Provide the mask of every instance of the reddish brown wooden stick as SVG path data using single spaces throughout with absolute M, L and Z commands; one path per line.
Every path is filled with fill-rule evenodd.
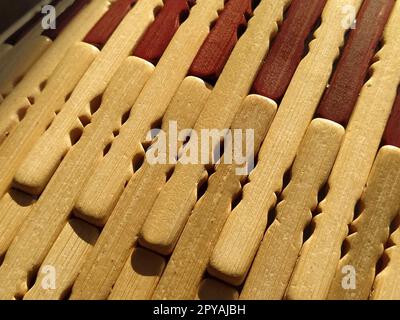
M 213 82 L 219 76 L 232 51 L 238 40 L 238 31 L 240 27 L 245 27 L 247 24 L 247 19 L 252 13 L 252 0 L 229 0 L 224 9 L 220 15 L 214 27 L 203 44 L 196 57 L 190 69 L 190 74 L 206 80 L 211 79 Z
M 382 141 L 383 145 L 392 145 L 400 148 L 400 90 L 399 88 L 398 93 L 395 102 L 384 133 L 383 136 Z
M 141 58 L 156 64 L 164 52 L 181 23 L 181 18 L 185 15 L 189 15 L 189 5 L 187 0 L 164 0 L 164 6 L 158 14 L 153 24 L 148 29 L 138 45 L 134 50 L 133 55 Z
M 42 34 L 42 35 L 47 37 L 54 41 L 57 37 L 65 28 L 74 17 L 91 1 L 89 0 L 75 0 L 75 2 L 65 10 L 62 14 L 57 17 L 56 24 L 56 29 L 51 29 L 45 30 Z
M 10 36 L 6 39 L 5 43 L 9 44 L 14 46 L 17 42 L 21 40 L 40 20 L 41 16 L 42 18 L 41 12 L 37 12 L 32 18 Z
M 86 36 L 83 41 L 91 44 L 101 48 L 104 46 L 115 30 L 126 15 L 130 10 L 137 0 L 118 0 L 112 4 L 109 9 L 103 16 L 96 24 Z
M 319 117 L 325 118 L 346 126 L 359 95 L 361 89 L 365 81 L 370 64 L 382 34 L 383 30 L 394 4 L 394 0 L 365 0 L 358 14 L 356 28 L 351 31 L 349 38 L 331 80 L 330 84 L 323 97 L 316 114 Z
M 321 14 L 327 0 L 293 0 L 291 5 L 287 12 L 287 16 L 283 23 L 259 72 L 253 86 L 253 92 L 267 97 L 277 101 L 282 98 L 290 82 L 295 71 L 303 56 L 306 41 L 309 35 Z

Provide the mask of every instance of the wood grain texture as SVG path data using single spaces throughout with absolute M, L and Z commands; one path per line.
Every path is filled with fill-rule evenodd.
M 36 200 L 32 196 L 25 194 L 17 190 L 12 189 L 3 196 L 0 201 L 0 257 L 3 257 L 12 241 L 18 232 L 20 227 L 23 223 L 31 211 L 33 205 Z
M 276 204 L 276 193 L 281 192 L 284 174 L 290 167 L 294 159 L 302 138 L 311 120 L 331 74 L 333 64 L 339 53 L 339 49 L 343 44 L 346 30 L 342 26 L 341 22 L 343 18 L 341 7 L 350 3 L 342 0 L 328 1 L 322 16 L 322 23 L 315 34 L 315 38 L 310 44 L 309 52 L 299 65 L 284 97 L 261 149 L 259 155 L 257 166 L 250 175 L 250 181 L 244 189 L 242 200 L 229 217 L 212 256 L 209 268 L 231 283 L 241 283 L 250 267 L 263 236 L 268 220 L 268 211 Z M 362 2 L 357 0 L 350 2 L 357 9 Z
M 348 225 L 352 222 L 355 205 L 360 198 L 372 166 L 384 129 L 395 99 L 400 79 L 400 35 L 397 31 L 397 27 L 400 22 L 400 3 L 396 2 L 394 9 L 384 31 L 384 46 L 376 55 L 376 62 L 372 66 L 372 77 L 367 81 L 362 90 L 346 131 L 345 137 L 330 177 L 328 181 L 329 187 L 329 192 L 321 204 L 322 213 L 315 219 L 315 230 L 303 247 L 288 290 L 287 297 L 291 299 L 319 299 L 326 298 L 341 252 L 341 245 L 348 232 Z
M 11 135 L 4 142 L 0 147 L 0 194 L 4 193 L 10 185 L 15 175 L 16 181 L 23 180 L 18 178 L 18 169 L 25 166 L 24 159 L 32 146 L 51 123 L 55 116 L 55 113 L 60 111 L 65 102 L 66 97 L 74 88 L 98 54 L 98 50 L 86 44 L 79 43 L 70 49 L 66 57 L 55 70 L 54 74 L 49 79 L 45 88 L 37 99 L 35 105 L 27 111 L 24 119 Z M 31 192 L 33 190 L 28 188 L 28 193 L 40 194 L 42 189 Z M 25 189 L 22 184 L 19 189 Z M 70 73 L 71 68 L 75 71 Z
M 75 0 L 68 8 L 57 17 L 56 25 L 56 29 L 48 29 L 43 31 L 42 34 L 43 36 L 48 38 L 53 41 L 60 35 L 67 26 L 75 17 L 75 16 L 79 14 L 79 12 L 89 4 L 91 0 Z
M 46 0 L 40 0 L 36 1 L 36 5 L 26 8 L 19 6 L 16 10 L 15 4 L 10 6 L 4 5 L 13 12 L 14 18 L 11 14 L 8 19 L 12 20 L 12 24 L 6 23 L 10 26 L 7 29 L 1 28 L 2 30 L 0 37 L 0 43 L 8 43 L 14 45 L 18 42 L 36 25 L 38 17 L 37 17 L 41 7 L 47 4 L 57 5 L 61 0 L 54 1 Z M 74 0 L 69 0 L 67 4 L 71 4 Z M 19 14 L 16 19 L 15 15 Z M 2 22 L 4 23 L 4 19 Z
M 205 278 L 201 283 L 198 290 L 196 297 L 197 300 L 237 300 L 239 296 L 239 293 L 237 289 L 217 280 L 210 278 Z
M 16 295 L 24 295 L 27 289 L 26 284 L 28 273 L 33 270 L 37 270 L 64 226 L 68 218 L 81 189 L 87 179 L 103 156 L 103 151 L 113 138 L 113 132 L 120 128 L 122 115 L 128 111 L 148 79 L 153 67 L 148 63 L 138 58 L 128 57 L 117 72 L 104 94 L 102 104 L 98 111 L 93 117 L 90 124 L 86 127 L 80 140 L 66 156 L 59 169 L 42 194 L 8 251 L 0 270 L 0 298 L 9 299 Z
M 247 20 L 252 14 L 253 9 L 251 0 L 232 0 L 227 2 L 206 40 L 204 42 L 192 64 L 189 73 L 202 79 L 206 80 L 210 79 L 212 82 L 216 80 L 222 71 L 232 51 L 238 40 L 238 35 L 241 28 L 245 28 L 247 25 Z
M 42 36 L 37 36 L 35 37 L 29 37 L 15 47 L 6 54 L 2 58 L 6 63 L 0 67 L 0 92 L 3 96 L 7 96 L 19 82 L 26 72 L 45 51 L 49 48 L 52 43 L 50 39 Z
M 266 58 L 258 73 L 257 77 L 253 85 L 253 92 L 270 98 L 279 101 L 283 96 L 304 54 L 306 41 L 313 28 L 321 14 L 326 3 L 326 0 L 293 0 L 288 10 L 285 18 Z
M 392 222 L 399 212 L 400 206 L 400 149 L 392 146 L 384 146 L 379 151 L 369 176 L 366 188 L 361 199 L 362 210 L 359 216 L 351 224 L 350 230 L 355 231 L 346 238 L 349 250 L 340 260 L 327 297 L 328 299 L 343 300 L 348 299 L 365 300 L 369 297 L 376 273 L 376 265 L 384 250 L 384 246 L 389 238 L 390 226 Z M 356 289 L 349 289 L 343 288 L 342 283 L 344 275 L 342 271 L 345 266 L 351 266 L 355 269 L 356 275 Z
M 162 0 L 152 0 L 146 1 L 140 0 L 124 19 L 77 85 L 68 100 L 63 106 L 60 113 L 55 118 L 51 125 L 44 133 L 33 147 L 26 158 L 15 179 L 18 185 L 32 193 L 43 190 L 63 158 L 71 148 L 73 144 L 70 137 L 71 133 L 79 131 L 82 126 L 79 119 L 92 117 L 91 104 L 95 99 L 102 95 L 107 85 L 124 60 L 154 19 L 153 12 L 154 8 L 160 4 Z
M 165 0 L 163 9 L 158 14 L 155 22 L 148 29 L 138 45 L 133 52 L 134 55 L 150 62 L 156 65 L 176 32 L 184 20 L 183 18 L 189 16 L 189 6 L 187 0 Z
M 197 191 L 201 182 L 196 180 L 196 176 L 190 175 L 194 167 L 203 166 L 202 164 L 196 165 L 178 163 L 171 178 L 164 187 L 157 199 L 141 231 L 141 236 L 140 243 L 144 246 L 156 252 L 166 255 L 171 254 L 173 250 L 197 200 Z M 260 96 L 255 95 L 251 95 L 245 98 L 240 108 L 243 113 L 238 113 L 234 126 L 239 129 L 247 129 L 252 128 L 258 136 L 255 137 L 255 145 L 260 144 L 265 136 L 265 128 L 269 126 L 272 116 L 268 111 L 270 111 L 269 107 L 275 103 Z M 180 205 L 179 211 L 171 210 L 180 199 L 180 195 L 184 195 L 191 190 L 193 195 Z M 234 168 L 226 169 L 225 175 L 230 171 L 232 176 L 229 177 L 236 188 L 239 185 L 240 177 L 235 177 L 235 166 L 227 166 Z M 211 203 L 215 201 L 222 192 L 219 188 L 221 183 L 218 178 L 214 177 L 217 181 L 214 186 L 216 194 Z M 226 204 L 230 205 L 229 196 L 225 200 L 221 205 L 225 209 L 222 211 L 227 212 Z M 225 187 L 232 192 L 227 181 Z M 233 198 L 235 194 L 227 193 Z M 242 150 L 246 150 L 245 142 Z M 210 214 L 214 211 L 209 208 Z M 254 116 L 260 117 L 254 120 Z M 207 177 L 207 171 L 203 173 Z
M 281 18 L 287 1 L 272 1 L 267 0 L 261 2 L 255 11 L 246 31 L 239 40 L 231 55 L 198 120 L 194 129 L 198 133 L 204 128 L 221 130 L 230 127 L 234 116 L 249 91 L 259 66 L 268 49 L 269 37 L 277 30 L 277 23 Z M 152 249 L 161 253 L 170 251 L 183 227 L 186 220 L 197 199 L 197 187 L 207 175 L 205 164 L 178 164 L 175 169 L 169 182 L 162 190 L 149 214 L 149 221 L 155 221 L 156 217 L 167 216 L 172 219 L 159 235 L 151 231 L 154 236 L 146 235 L 146 245 L 152 244 Z M 212 141 L 210 145 L 210 156 L 218 142 Z M 241 57 L 247 54 L 253 58 L 245 60 Z
M 107 216 L 111 212 L 123 190 L 124 185 L 132 175 L 132 163 L 142 150 L 141 143 L 145 141 L 146 136 L 152 125 L 161 119 L 167 107 L 185 76 L 196 54 L 208 33 L 211 22 L 217 17 L 217 12 L 223 5 L 223 0 L 203 1 L 198 1 L 196 6 L 192 7 L 190 15 L 178 30 L 164 54 L 158 63 L 157 67 L 132 108 L 129 118 L 121 129 L 118 137 L 92 177 L 78 200 L 76 208 L 80 213 L 82 218 L 86 217 Z M 102 188 L 97 187 L 102 184 Z
M 399 127 L 400 119 L 400 90 L 398 90 L 397 96 L 385 129 L 382 139 L 382 144 L 385 145 L 392 145 L 398 147 L 400 147 L 400 125 Z
M 37 23 L 13 48 L 0 60 L 0 93 L 3 95 L 8 95 L 29 69 L 39 58 L 52 44 L 52 41 L 49 37 L 39 34 L 43 31 L 41 18 Z M 61 17 L 70 3 L 69 1 L 63 1 L 55 6 L 56 12 L 62 14 L 57 18 L 61 18 Z M 59 29 L 59 24 L 56 29 Z
M 28 101 L 37 99 L 42 90 L 42 86 L 45 85 L 49 78 L 72 45 L 81 40 L 90 29 L 107 9 L 109 2 L 105 0 L 93 0 L 66 28 L 62 34 L 54 41 L 52 45 L 32 67 L 20 82 L 7 97 L 0 106 L 0 144 L 11 134 L 20 121 L 20 114 L 25 112 L 32 104 Z
M 385 250 L 384 254 L 385 254 L 388 260 L 388 264 L 376 277 L 373 286 L 373 290 L 370 299 L 377 300 L 400 300 L 400 275 L 398 271 L 400 267 L 400 228 L 397 228 L 392 234 L 390 238 L 391 246 Z
M 205 194 L 197 202 L 179 239 L 161 279 L 153 296 L 154 299 L 193 299 L 203 278 L 214 246 L 226 220 L 232 209 L 232 203 L 239 196 L 241 185 L 246 180 L 247 175 L 237 175 L 236 169 L 243 166 L 239 164 L 226 164 L 222 163 L 218 165 L 214 174 L 210 176 Z M 257 153 L 276 112 L 276 105 L 272 100 L 259 96 L 251 95 L 245 99 L 231 127 L 244 130 L 250 128 L 254 129 L 254 154 L 248 155 L 253 158 Z M 164 224 L 160 223 L 158 229 L 165 232 Z M 142 234 L 146 233 L 147 220 L 142 230 Z M 162 217 L 163 221 L 167 222 L 167 217 Z M 150 232 L 157 228 L 151 226 Z M 153 220 L 152 225 L 157 221 Z M 245 140 L 241 143 L 245 144 Z
M 140 248 L 136 248 L 128 259 L 117 280 L 108 299 L 111 300 L 149 300 L 151 297 L 164 269 L 166 263 L 165 258 L 148 250 Z
M 74 286 L 71 299 L 105 299 L 109 294 L 115 282 L 134 247 L 140 230 L 148 214 L 161 187 L 166 183 L 167 177 L 173 165 L 149 165 L 146 160 L 143 165 L 134 175 L 127 185 L 102 232 L 93 252 L 88 258 Z M 182 83 L 166 112 L 166 123 L 173 119 L 177 121 L 177 128 L 192 128 L 210 91 L 201 80 L 189 76 Z
M 96 24 L 85 37 L 82 41 L 94 45 L 100 49 L 104 46 L 123 19 L 130 10 L 137 0 L 117 0 L 112 3 L 108 11 Z
M 327 89 L 317 110 L 316 115 L 336 122 L 346 126 L 359 96 L 359 93 L 365 81 L 370 64 L 380 40 L 386 23 L 395 2 L 394 0 L 369 0 L 364 1 L 357 16 L 356 28 L 351 31 L 345 46 Z
M 241 293 L 240 299 L 282 299 L 289 281 L 303 243 L 303 231 L 312 219 L 312 213 L 318 206 L 318 194 L 326 182 L 334 163 L 345 131 L 341 125 L 325 119 L 315 119 L 311 123 L 306 132 L 297 153 L 291 172 L 291 179 L 288 185 L 283 191 L 281 196 L 282 200 L 278 204 L 276 208 L 276 217 L 266 232 L 260 246 Z
M 12 46 L 16 45 L 19 41 L 23 39 L 25 35 L 34 28 L 41 19 L 42 17 L 41 11 L 42 5 L 38 6 L 40 7 L 34 8 L 35 12 L 28 21 L 24 24 L 8 37 L 7 36 L 6 40 L 3 42 L 9 44 Z
M 73 284 L 87 255 L 95 243 L 99 235 L 99 231 L 94 227 L 80 220 L 72 219 L 66 224 L 44 260 L 40 269 L 34 285 L 24 296 L 24 300 L 59 300 L 65 298 Z M 55 288 L 48 288 L 49 283 L 46 283 L 46 277 L 53 269 L 55 272 L 54 282 Z M 48 269 L 49 266 L 52 270 Z

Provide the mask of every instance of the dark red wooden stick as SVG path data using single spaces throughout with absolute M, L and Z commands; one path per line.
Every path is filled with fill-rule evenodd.
M 321 14 L 326 3 L 326 0 L 293 0 L 287 12 L 287 17 L 283 22 L 277 35 L 253 85 L 253 92 L 267 97 L 277 101 L 282 98 L 293 76 L 295 71 L 303 56 L 306 41 Z
M 164 0 L 164 6 L 158 14 L 154 22 L 148 29 L 133 52 L 133 55 L 139 57 L 155 64 L 156 64 L 161 57 L 175 33 L 181 24 L 183 17 L 189 15 L 189 5 L 187 0 Z
M 70 6 L 62 13 L 57 17 L 56 22 L 56 29 L 50 29 L 46 30 L 41 34 L 49 38 L 54 41 L 58 36 L 65 28 L 74 17 L 91 1 L 89 0 L 75 0 L 75 2 Z
M 246 27 L 247 23 L 247 19 L 252 13 L 252 0 L 229 0 L 217 20 L 215 25 L 206 39 L 193 62 L 189 72 L 191 75 L 199 77 L 205 80 L 215 81 L 222 71 L 232 51 L 238 40 L 238 30 L 242 27 Z
M 117 0 L 116 2 L 112 3 L 109 9 L 103 16 L 96 24 L 86 36 L 83 41 L 91 44 L 101 48 L 104 46 L 115 30 L 126 15 L 130 10 L 137 0 Z
M 392 145 L 398 147 L 400 147 L 400 87 L 390 116 L 384 133 L 383 135 L 382 142 L 383 145 Z
M 346 126 L 356 103 L 362 87 L 365 81 L 370 64 L 381 37 L 384 28 L 394 4 L 394 0 L 365 0 L 359 12 L 355 29 L 351 31 L 350 35 L 333 75 L 330 84 L 325 93 L 316 114 L 317 117 L 325 118 Z

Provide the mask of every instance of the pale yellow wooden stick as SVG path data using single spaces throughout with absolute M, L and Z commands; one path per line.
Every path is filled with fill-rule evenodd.
M 149 125 L 161 119 L 168 105 L 188 71 L 197 53 L 208 34 L 211 22 L 217 18 L 217 11 L 223 8 L 223 0 L 204 0 L 198 2 L 191 10 L 189 17 L 178 30 L 158 64 L 154 74 L 146 85 L 132 109 L 129 119 L 121 129 L 120 134 L 113 144 L 109 152 L 89 181 L 77 203 L 77 208 L 83 217 L 105 216 L 111 212 L 123 190 L 123 187 L 132 174 L 132 161 L 141 149 L 140 143 L 144 141 Z
M 0 60 L 0 93 L 4 96 L 8 95 L 13 89 L 18 81 L 24 76 L 26 72 L 48 48 L 52 45 L 53 41 L 49 38 L 40 34 L 43 32 L 42 22 L 41 20 L 10 50 Z M 72 2 L 71 0 L 64 0 L 55 6 L 56 13 L 58 14 L 63 12 Z
M 29 109 L 24 119 L 12 134 L 0 147 L 0 194 L 4 193 L 11 183 L 14 176 L 27 153 L 35 142 L 50 124 L 55 115 L 63 106 L 68 95 L 74 88 L 98 54 L 98 50 L 87 44 L 79 43 L 70 49 L 69 53 L 56 69 L 54 73 L 49 79 L 46 87 L 38 98 L 34 106 Z M 40 193 L 41 189 L 33 193 Z M 25 186 L 18 187 L 23 190 Z M 26 189 L 30 194 L 31 189 Z
M 43 262 L 38 272 L 38 276 L 32 288 L 24 295 L 24 300 L 59 300 L 65 298 L 72 286 L 86 257 L 98 238 L 99 232 L 96 228 L 80 220 L 72 219 L 65 226 Z
M 187 77 L 182 83 L 174 97 L 163 118 L 161 129 L 165 134 L 165 141 L 167 142 L 169 148 L 169 138 L 177 139 L 169 136 L 170 121 L 175 121 L 177 124 L 177 130 L 179 131 L 184 129 L 191 128 L 196 121 L 202 109 L 202 104 L 208 95 L 210 90 L 206 88 L 205 83 L 201 80 L 191 77 Z M 80 217 L 83 218 L 96 225 L 102 226 L 106 223 L 111 213 L 114 206 L 110 208 L 93 212 L 93 214 L 89 216 L 85 214 L 78 199 L 77 205 L 75 207 L 75 214 Z M 163 165 L 158 167 L 161 176 L 164 175 L 173 168 L 173 164 L 169 165 Z M 172 158 L 176 160 L 176 155 L 171 154 Z M 122 193 L 124 186 L 121 186 L 121 190 L 117 192 Z M 167 162 L 170 155 L 169 152 L 166 156 Z M 188 125 L 188 127 L 182 127 L 182 125 Z M 139 149 L 143 147 L 138 144 Z M 178 144 L 177 146 L 179 150 L 180 144 Z M 132 174 L 132 170 L 131 168 L 130 174 Z M 113 190 L 112 192 L 116 192 L 117 190 Z M 157 170 L 156 168 L 151 170 Z
M 116 282 L 108 299 L 111 300 L 149 300 L 151 297 L 164 269 L 166 263 L 165 258 L 148 250 L 140 248 L 136 248 L 128 259 Z
M 58 115 L 55 118 L 50 127 L 40 138 L 26 158 L 15 177 L 16 183 L 33 194 L 44 188 L 61 161 L 72 145 L 70 133 L 78 130 L 81 126 L 79 118 L 91 118 L 91 103 L 103 93 L 111 78 L 130 53 L 154 18 L 154 9 L 162 4 L 162 0 L 139 0 L 118 27 L 80 81 Z
M 18 232 L 20 227 L 27 217 L 30 212 L 31 212 L 32 206 L 35 200 L 32 196 L 28 195 L 16 190 L 12 189 L 2 197 L 0 201 L 0 257 L 4 256 L 8 248 L 15 236 Z
M 47 82 L 49 78 L 72 45 L 81 40 L 90 30 L 105 12 L 109 6 L 109 1 L 103 0 L 92 0 L 92 2 L 79 13 L 68 25 L 50 47 L 32 67 L 26 74 L 22 80 L 7 97 L 0 106 L 0 144 L 11 134 L 20 121 L 20 115 L 25 113 L 27 108 L 37 99 L 41 92 L 43 87 Z
M 196 297 L 197 300 L 237 300 L 239 297 L 239 293 L 237 289 L 217 280 L 210 278 L 205 278 L 201 283 L 198 290 Z
M 315 231 L 304 245 L 286 296 L 291 299 L 325 299 L 341 255 L 341 246 L 348 232 L 348 225 L 352 222 L 355 205 L 361 196 L 376 154 L 388 118 L 392 108 L 400 81 L 400 34 L 397 29 L 400 22 L 400 2 L 397 1 L 384 31 L 384 46 L 378 53 L 376 57 L 377 61 L 372 67 L 372 76 L 363 87 L 359 98 L 346 131 L 345 137 L 328 182 L 329 191 L 321 206 L 322 213 L 315 218 Z
M 376 277 L 374 282 L 373 287 L 372 293 L 370 298 L 374 300 L 400 300 L 400 272 L 399 274 L 400 266 L 400 227 L 391 235 L 391 241 L 394 245 L 385 250 L 385 254 L 389 260 L 388 264 Z M 400 219 L 400 216 L 397 218 Z
M 238 175 L 236 169 L 243 167 L 243 164 L 226 164 L 222 163 L 217 166 L 216 171 L 209 179 L 207 190 L 202 198 L 197 202 L 169 261 L 167 267 L 155 292 L 153 298 L 158 299 L 193 299 L 203 277 L 214 246 L 226 220 L 231 211 L 231 206 L 241 189 L 241 185 L 246 179 L 247 175 Z M 254 154 L 249 154 L 248 160 L 256 155 L 276 112 L 276 104 L 267 98 L 255 95 L 250 95 L 244 101 L 232 125 L 232 129 L 254 129 Z M 246 150 L 246 139 L 242 140 L 242 149 Z
M 366 189 L 361 199 L 361 203 L 363 207 L 359 217 L 351 224 L 354 229 L 354 233 L 347 237 L 349 250 L 339 262 L 327 298 L 336 300 L 351 299 L 364 300 L 369 298 L 376 272 L 376 265 L 384 250 L 384 244 L 388 241 L 390 227 L 391 223 L 398 214 L 400 207 L 400 149 L 393 146 L 384 146 L 379 151 L 367 183 Z M 343 285 L 343 280 L 346 274 L 346 267 L 352 267 L 355 273 L 355 287 Z
M 213 255 L 210 268 L 214 274 L 218 274 L 226 281 L 237 284 L 242 282 L 249 269 L 263 236 L 267 223 L 269 210 L 276 204 L 276 193 L 281 191 L 284 174 L 290 168 L 301 140 L 311 120 L 331 74 L 334 61 L 338 57 L 339 49 L 343 44 L 346 31 L 342 24 L 343 18 L 342 8 L 347 5 L 353 5 L 357 10 L 362 1 L 333 0 L 328 2 L 323 12 L 321 25 L 315 33 L 315 38 L 310 44 L 309 52 L 299 65 L 288 88 L 260 152 L 258 164 L 250 176 L 250 182 L 244 190 L 243 199 L 230 216 L 218 242 Z
M 12 49 L 12 46 L 8 44 L 1 44 L 0 47 L 0 59 L 10 50 Z
M 73 299 L 103 299 L 107 298 L 113 286 L 136 242 L 140 229 L 150 210 L 159 191 L 166 182 L 168 173 L 173 168 L 172 164 L 150 165 L 146 160 L 142 167 L 137 171 L 129 182 L 102 232 L 93 252 L 88 258 L 80 274 L 75 283 L 71 297 Z M 202 80 L 193 77 L 189 77 L 184 80 L 166 112 L 169 120 L 173 119 L 178 120 L 177 129 L 192 128 L 210 92 Z M 169 109 L 177 111 L 173 114 L 169 113 Z
M 103 156 L 103 151 L 113 138 L 113 133 L 120 128 L 122 115 L 128 111 L 148 79 L 153 68 L 150 64 L 139 58 L 129 57 L 117 72 L 104 94 L 102 105 L 93 117 L 91 124 L 86 127 L 81 139 L 67 155 L 57 173 L 50 182 L 41 196 L 8 250 L 0 270 L 0 299 L 10 299 L 16 295 L 25 295 L 29 272 L 38 268 L 64 226 L 79 193 L 87 178 L 91 173 L 96 164 Z
M 284 9 L 289 2 L 284 0 L 276 1 L 264 0 L 257 6 L 245 32 L 239 40 L 231 55 L 208 100 L 206 106 L 194 128 L 198 135 L 203 128 L 210 129 L 223 129 L 230 128 L 233 118 L 243 100 L 247 95 L 259 67 L 269 47 L 269 39 L 277 30 L 277 24 L 282 18 Z M 169 253 L 174 245 L 195 203 L 198 185 L 201 181 L 202 177 L 207 173 L 204 164 L 178 164 L 170 180 L 160 193 L 150 213 L 143 230 L 142 235 L 146 245 L 160 253 Z M 217 145 L 213 145 L 209 150 L 214 150 Z M 243 59 L 247 55 L 252 59 Z
M 282 193 L 283 200 L 276 207 L 276 218 L 266 232 L 241 293 L 241 299 L 282 299 L 288 284 L 303 242 L 303 231 L 312 219 L 312 211 L 317 207 L 319 190 L 323 187 L 327 180 L 337 155 L 344 133 L 344 129 L 341 125 L 325 119 L 314 119 L 307 130 L 297 153 L 291 174 L 291 181 Z

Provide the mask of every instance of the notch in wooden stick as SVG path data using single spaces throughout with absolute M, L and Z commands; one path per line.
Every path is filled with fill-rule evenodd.
M 117 0 L 111 4 L 110 8 L 104 15 L 96 24 L 86 36 L 82 41 L 93 45 L 101 49 L 106 43 L 120 23 L 126 15 L 131 9 L 138 0 Z
M 225 164 L 223 162 L 216 167 L 216 172 L 209 178 L 206 192 L 196 204 L 189 217 L 188 221 L 179 239 L 161 279 L 153 298 L 158 299 L 193 299 L 204 275 L 213 249 L 225 222 L 232 209 L 232 204 L 240 199 L 241 185 L 246 179 L 247 175 L 237 175 L 236 169 L 244 165 L 239 163 Z M 232 125 L 232 129 L 244 130 L 249 129 L 254 129 L 254 152 L 248 157 L 256 157 L 259 149 L 273 119 L 277 108 L 276 104 L 272 100 L 256 95 L 249 95 L 244 101 Z M 160 220 L 157 226 L 154 217 L 147 227 L 154 227 L 147 233 L 154 239 L 154 231 L 157 227 L 163 235 L 169 230 Z M 245 140 L 241 140 L 243 147 L 245 148 Z M 153 241 L 149 247 L 155 248 Z M 155 250 L 160 251 L 160 247 L 156 246 Z M 142 230 L 142 234 L 147 231 Z M 176 216 L 171 218 L 175 220 Z

